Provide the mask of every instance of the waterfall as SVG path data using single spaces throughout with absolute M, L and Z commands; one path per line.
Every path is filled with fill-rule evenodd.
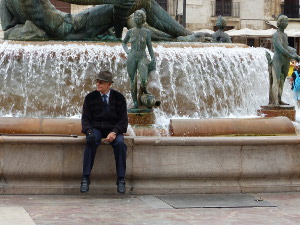
M 112 71 L 114 75 L 114 81 L 113 88 L 123 93 L 128 101 L 128 109 L 132 104 L 126 65 L 126 56 L 120 43 L 114 44 L 55 42 L 21 43 L 5 41 L 0 44 L 0 116 L 38 117 L 57 118 L 79 117 L 81 113 L 81 108 L 86 94 L 95 89 L 94 74 L 104 69 Z M 162 44 L 157 44 L 154 49 L 157 62 L 157 69 L 149 75 L 148 91 L 156 96 L 161 102 L 161 107 L 154 110 L 159 123 L 165 119 L 177 117 L 184 118 L 206 118 L 256 116 L 256 110 L 262 105 L 268 104 L 268 94 L 269 84 L 267 66 L 267 61 L 264 48 L 220 47 L 167 47 Z M 286 102 L 294 104 L 291 91 L 288 91 L 289 87 L 285 87 L 283 98 Z

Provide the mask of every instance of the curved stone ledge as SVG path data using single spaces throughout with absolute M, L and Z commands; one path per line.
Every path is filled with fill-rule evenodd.
M 228 118 L 194 119 L 170 119 L 170 133 L 174 136 L 238 136 L 286 136 L 291 135 L 295 136 L 296 132 L 295 128 L 291 120 L 286 117 L 264 117 L 260 118 Z
M 219 47 L 234 48 L 236 47 L 249 48 L 249 46 L 245 44 L 239 43 L 209 43 L 189 42 L 153 42 L 153 47 L 155 47 L 162 46 L 167 48 L 172 47 L 198 47 L 196 48 L 203 47 Z M 2 40 L 0 40 L 0 44 L 5 43 L 15 44 L 28 45 L 42 45 L 57 44 L 66 45 L 72 43 L 70 44 L 83 45 L 93 45 L 114 46 L 119 46 L 120 44 L 121 43 L 115 42 L 86 42 L 74 41 L 70 42 L 64 41 L 50 41 L 44 42 L 46 41 L 25 41 L 27 42 L 22 41 Z
M 211 137 L 215 136 L 222 137 L 237 137 L 241 136 L 245 137 L 270 136 L 296 136 L 296 131 L 292 122 L 287 117 L 279 117 L 275 118 L 230 118 L 208 119 L 170 119 L 170 133 L 176 137 Z M 0 117 L 0 134 L 23 134 L 58 135 L 83 135 L 81 132 L 81 119 L 71 119 L 63 118 L 59 119 L 49 118 L 26 118 L 4 117 Z M 155 136 L 157 137 L 166 135 L 162 130 L 148 126 L 137 126 L 133 125 L 132 130 L 136 136 Z M 125 136 L 131 136 L 126 133 Z
M 65 137 L 45 136 L 8 136 L 2 135 L 4 136 L 0 136 L 0 144 L 48 144 L 83 144 L 87 141 L 86 140 L 85 136 L 71 137 Z
M 287 136 L 267 137 L 261 136 L 263 137 L 133 137 L 134 145 L 142 145 L 165 146 L 234 146 L 255 145 L 295 145 L 300 144 L 300 136 Z
M 51 134 L 74 135 L 83 135 L 81 132 L 81 119 L 69 119 L 61 118 L 63 119 L 43 118 L 24 118 L 16 117 L 18 118 L 12 117 L 0 117 L 0 133 L 17 134 Z
M 128 147 L 127 156 L 127 191 L 136 194 L 196 193 L 270 192 L 275 191 L 300 191 L 300 138 L 296 136 L 283 136 L 280 137 L 173 137 L 164 138 L 160 137 L 124 137 Z M 65 137 L 42 137 L 0 136 L 0 194 L 74 194 L 79 193 L 80 180 L 82 168 L 82 160 L 85 137 L 81 136 L 77 138 Z M 112 147 L 106 144 L 98 148 L 91 178 L 92 182 L 90 189 L 91 194 L 95 193 L 108 194 L 116 193 L 115 178 L 116 180 L 114 157 Z
M 127 144 L 134 145 L 168 146 L 233 146 L 256 145 L 295 145 L 300 144 L 300 136 L 290 136 L 268 137 L 146 137 L 148 136 L 143 137 L 125 136 L 125 140 Z M 8 143 L 15 144 L 77 144 L 85 144 L 86 140 L 85 136 L 80 136 L 72 137 L 67 135 L 64 137 L 47 135 L 43 136 L 36 135 L 24 136 L 20 135 L 12 136 L 1 135 L 0 138 L 0 144 Z M 101 143 L 106 144 L 105 141 Z

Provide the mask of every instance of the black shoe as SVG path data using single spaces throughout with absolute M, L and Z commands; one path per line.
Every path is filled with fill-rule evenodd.
M 116 185 L 117 183 L 117 189 L 118 193 L 124 194 L 126 191 L 125 184 L 125 180 L 123 179 L 118 179 Z
M 89 191 L 89 186 L 90 182 L 89 178 L 83 177 L 85 178 L 82 178 L 80 190 L 81 193 L 85 193 Z

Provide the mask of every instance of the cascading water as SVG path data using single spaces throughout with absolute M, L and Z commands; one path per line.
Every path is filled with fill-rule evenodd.
M 174 118 L 205 118 L 254 116 L 261 105 L 268 105 L 268 91 L 269 85 L 267 67 L 267 61 L 264 48 L 247 48 L 237 47 L 233 48 L 217 47 L 169 47 L 159 43 L 154 49 L 157 62 L 157 70 L 151 74 L 148 84 L 148 90 L 162 102 L 161 107 L 155 110 L 158 125 L 165 119 Z M 87 93 L 94 89 L 94 74 L 103 69 L 111 70 L 115 75 L 115 83 L 113 87 L 123 93 L 128 100 L 128 108 L 132 105 L 128 77 L 125 64 L 126 58 L 120 43 L 110 45 L 91 43 L 50 43 L 20 44 L 12 42 L 2 42 L 0 46 L 0 81 L 1 85 L 0 116 L 39 117 L 58 118 L 75 117 L 80 115 L 84 97 Z M 285 91 L 282 99 L 294 105 L 291 91 Z

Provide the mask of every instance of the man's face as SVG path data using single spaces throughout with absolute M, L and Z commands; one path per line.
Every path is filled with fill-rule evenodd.
M 102 93 L 103 94 L 109 93 L 107 92 L 109 91 L 111 84 L 111 82 L 102 81 L 100 80 L 96 80 L 96 90 Z

